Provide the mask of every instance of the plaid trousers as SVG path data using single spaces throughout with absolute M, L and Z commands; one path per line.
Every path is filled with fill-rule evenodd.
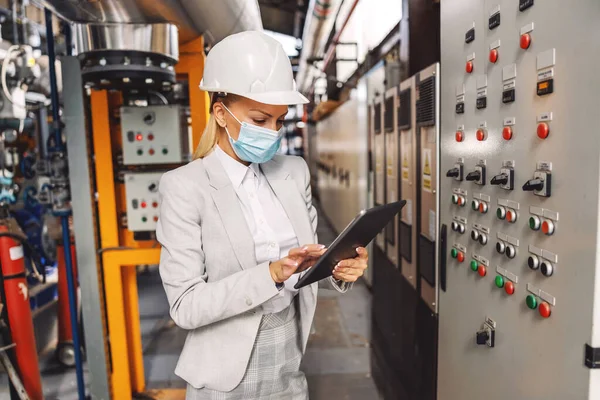
M 264 315 L 258 333 L 246 371 L 239 385 L 230 392 L 222 392 L 205 388 L 197 389 L 188 384 L 186 394 L 186 400 L 308 400 L 308 392 L 307 383 L 304 373 L 299 370 L 302 357 L 299 319 L 296 314 L 296 305 L 294 301 L 288 308 L 278 313 Z

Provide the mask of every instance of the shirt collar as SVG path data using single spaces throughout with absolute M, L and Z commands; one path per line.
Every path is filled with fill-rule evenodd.
M 252 172 L 258 177 L 260 170 L 258 165 L 254 163 L 247 167 L 241 163 L 234 159 L 226 153 L 217 145 L 215 147 L 215 151 L 218 158 L 226 172 L 234 187 L 234 188 L 238 188 L 242 183 L 247 173 Z

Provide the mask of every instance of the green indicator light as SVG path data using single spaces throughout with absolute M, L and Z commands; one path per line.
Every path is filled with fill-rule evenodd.
M 499 207 L 496 212 L 497 217 L 500 219 L 502 219 L 503 218 L 502 211 Z
M 534 217 L 530 217 L 529 220 L 529 226 L 532 230 L 536 230 L 540 228 L 536 226 L 536 219 Z
M 526 297 L 526 302 L 527 306 L 531 309 L 536 309 L 537 307 L 537 298 L 533 295 L 531 294 Z
M 168 149 L 167 148 L 163 148 L 162 151 L 162 152 L 165 156 L 168 152 Z
M 457 204 L 458 202 L 458 197 L 456 195 L 452 195 L 452 202 L 453 204 Z
M 495 283 L 498 288 L 503 288 L 504 286 L 504 279 L 501 275 L 497 275 L 495 279 Z
M 143 150 L 142 149 L 138 149 L 137 152 L 137 154 L 141 156 L 143 154 Z
M 478 204 L 474 201 L 472 201 L 472 208 L 473 210 L 477 210 L 478 208 Z
M 470 266 L 473 271 L 477 271 L 478 269 L 478 262 L 476 260 L 472 260 L 470 264 Z
M 147 222 L 147 217 L 142 217 L 142 222 L 145 222 L 143 223 Z
M 457 258 L 458 252 L 454 247 L 451 251 L 451 257 L 453 258 Z

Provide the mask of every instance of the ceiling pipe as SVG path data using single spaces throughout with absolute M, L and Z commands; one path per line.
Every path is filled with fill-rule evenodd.
M 360 0 L 354 0 L 352 5 L 340 28 L 336 32 L 332 40 L 332 41 L 327 50 L 324 58 L 324 62 L 322 67 L 322 71 L 325 71 L 327 67 L 332 60 L 335 53 L 335 50 L 341 36 L 354 11 L 355 11 L 356 7 Z
M 302 51 L 300 56 L 299 69 L 297 76 L 298 89 L 303 92 L 307 92 L 312 81 L 312 60 L 322 58 L 331 31 L 333 27 L 335 16 L 341 4 L 341 0 L 311 0 L 308 7 L 304 31 L 302 41 Z

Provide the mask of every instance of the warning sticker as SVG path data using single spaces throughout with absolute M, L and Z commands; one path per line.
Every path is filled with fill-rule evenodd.
M 422 182 L 422 186 L 424 191 L 432 193 L 431 161 L 432 163 L 431 153 L 431 149 L 423 149 L 422 160 L 423 158 L 423 165 L 422 172 L 423 170 Z
M 409 181 L 409 167 L 408 154 L 408 150 L 404 150 L 403 152 L 402 169 L 402 179 L 406 181 Z

